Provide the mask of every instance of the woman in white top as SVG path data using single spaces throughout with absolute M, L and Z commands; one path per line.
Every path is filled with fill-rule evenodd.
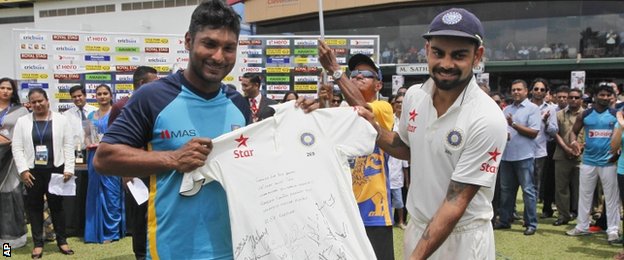
M 12 150 L 16 166 L 22 180 L 26 187 L 26 205 L 31 226 L 34 248 L 31 255 L 34 260 L 42 257 L 44 241 L 43 236 L 43 218 L 44 197 L 45 193 L 52 218 L 58 247 L 61 253 L 68 255 L 75 253 L 67 245 L 65 230 L 65 216 L 62 205 L 62 197 L 48 193 L 48 185 L 52 173 L 62 173 L 65 181 L 70 180 L 74 172 L 74 151 L 71 127 L 66 117 L 58 113 L 50 111 L 47 94 L 43 89 L 35 88 L 29 91 L 28 96 L 33 112 L 18 119 L 14 129 Z

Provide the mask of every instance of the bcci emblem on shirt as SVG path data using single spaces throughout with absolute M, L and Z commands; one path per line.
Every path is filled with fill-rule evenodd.
M 446 143 L 449 148 L 454 149 L 460 148 L 463 142 L 463 133 L 461 129 L 451 129 L 447 134 L 446 139 Z
M 315 138 L 313 134 L 307 132 L 300 135 L 300 141 L 303 145 L 308 146 L 312 146 L 315 142 Z

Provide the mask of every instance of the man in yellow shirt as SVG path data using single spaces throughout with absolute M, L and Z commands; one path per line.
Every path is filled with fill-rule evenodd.
M 352 171 L 352 181 L 354 193 L 367 234 L 378 259 L 394 259 L 393 245 L 392 218 L 391 212 L 389 178 L 387 164 L 388 155 L 382 150 L 377 145 L 371 155 L 356 158 L 351 165 Z M 332 76 L 333 82 L 339 86 L 348 104 L 352 106 L 362 106 L 370 110 L 374 113 L 375 120 L 382 128 L 391 131 L 394 121 L 393 111 L 392 107 L 388 102 L 377 99 L 378 93 L 382 87 L 382 77 L 381 70 L 369 56 L 362 54 L 352 55 L 348 63 L 349 74 L 345 76 L 341 67 L 330 48 L 323 42 L 319 40 L 319 59 L 325 70 Z M 324 95 L 319 95 L 322 105 L 324 105 Z

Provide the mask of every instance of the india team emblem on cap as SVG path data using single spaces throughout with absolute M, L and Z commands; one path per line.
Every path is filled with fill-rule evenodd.
M 458 12 L 452 11 L 447 13 L 442 17 L 442 21 L 446 24 L 448 25 L 452 25 L 456 24 L 462 20 L 462 15 Z
M 310 146 L 314 144 L 315 142 L 315 138 L 313 134 L 309 133 L 306 132 L 306 133 L 301 134 L 300 138 L 300 142 L 304 145 L 306 146 Z
M 462 129 L 453 129 L 449 131 L 446 137 L 446 143 L 452 148 L 457 148 L 461 146 L 463 142 L 463 134 L 461 130 Z

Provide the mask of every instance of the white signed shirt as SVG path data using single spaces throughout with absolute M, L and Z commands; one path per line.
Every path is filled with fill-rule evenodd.
M 197 192 L 203 183 L 215 180 L 221 183 L 227 194 L 232 232 L 234 259 L 336 259 L 375 259 L 374 253 L 366 235 L 353 193 L 348 158 L 370 154 L 374 147 L 376 132 L 369 123 L 357 115 L 353 107 L 324 109 L 307 114 L 294 107 L 294 101 L 274 106 L 276 113 L 273 117 L 221 136 L 213 141 L 214 147 L 203 167 L 185 175 L 181 189 L 183 195 L 191 196 Z

